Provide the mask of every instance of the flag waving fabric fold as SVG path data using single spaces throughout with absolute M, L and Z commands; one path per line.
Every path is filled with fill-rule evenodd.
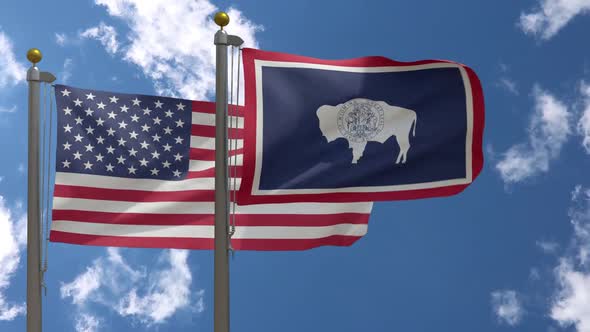
M 163 97 L 124 94 L 81 89 L 56 84 L 55 89 L 58 117 L 55 185 L 50 240 L 54 242 L 107 246 L 199 249 L 214 249 L 214 225 L 215 103 L 193 101 Z M 349 246 L 366 233 L 372 203 L 289 203 L 236 207 L 235 230 L 231 245 L 237 250 L 302 250 L 324 245 Z M 241 183 L 243 144 L 243 111 L 241 106 L 233 116 L 238 128 L 231 129 L 229 134 L 234 150 L 230 151 L 230 158 L 235 157 L 236 165 L 229 174 L 236 174 L 237 186 Z
M 464 65 L 448 61 L 434 60 L 399 62 L 383 57 L 369 57 L 347 60 L 326 60 L 252 49 L 243 49 L 246 99 L 243 170 L 243 180 L 238 196 L 239 204 L 252 204 L 290 202 L 348 202 L 413 199 L 457 194 L 465 189 L 479 174 L 483 166 L 482 140 L 484 123 L 484 105 L 482 88 L 474 71 Z

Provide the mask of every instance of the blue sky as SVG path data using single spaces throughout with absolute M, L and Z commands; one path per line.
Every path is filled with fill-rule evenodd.
M 56 74 L 58 82 L 80 87 L 127 93 L 158 94 L 195 99 L 212 99 L 214 86 L 213 30 L 209 17 L 218 9 L 232 8 L 229 32 L 243 36 L 248 46 L 332 60 L 378 54 L 398 60 L 447 59 L 467 64 L 477 72 L 483 84 L 487 112 L 484 144 L 486 161 L 482 174 L 465 192 L 452 198 L 375 203 L 367 236 L 348 249 L 327 247 L 301 252 L 239 252 L 231 262 L 232 331 L 590 331 L 590 149 L 590 15 L 590 0 L 469 1 L 465 0 L 365 1 L 205 1 L 73 0 L 48 2 L 8 1 L 0 12 L 0 291 L 0 331 L 24 331 L 25 322 L 23 307 L 26 295 L 26 259 L 23 223 L 26 198 L 26 108 L 25 55 L 28 48 L 39 47 L 45 54 L 39 68 Z M 212 331 L 213 252 L 140 249 L 111 249 L 49 243 L 48 295 L 44 298 L 45 331 Z

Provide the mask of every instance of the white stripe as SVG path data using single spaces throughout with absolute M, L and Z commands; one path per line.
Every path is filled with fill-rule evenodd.
M 210 225 L 174 225 L 176 226 L 132 225 L 108 224 L 98 223 L 78 222 L 55 220 L 52 224 L 52 230 L 73 233 L 103 236 L 153 237 L 214 238 L 214 226 Z M 236 227 L 236 232 L 233 237 L 235 239 L 316 239 L 335 235 L 362 236 L 366 234 L 368 227 L 366 224 L 340 224 L 332 226 L 308 227 L 291 226 L 287 227 L 259 226 L 248 226 Z
M 189 162 L 189 171 L 201 171 L 216 167 L 215 166 L 215 162 L 213 161 L 191 160 Z M 243 157 L 242 153 L 237 155 L 228 157 L 228 162 L 235 166 L 242 166 L 243 164 Z
M 74 210 L 104 212 L 118 213 L 169 214 L 214 214 L 214 202 L 134 202 L 99 200 L 72 198 L 54 197 L 53 206 L 54 211 L 63 209 Z M 273 214 L 306 215 L 310 214 L 319 215 L 324 215 L 340 213 L 355 213 L 370 214 L 373 203 L 285 203 L 283 204 L 263 204 L 240 206 L 236 206 L 236 214 L 259 214 L 268 215 Z
M 199 125 L 215 126 L 215 114 L 208 113 L 192 112 L 192 124 Z M 228 127 L 231 126 L 231 128 L 237 128 L 244 129 L 244 121 L 243 117 L 237 117 L 233 116 L 227 118 Z
M 214 177 L 188 179 L 177 181 L 146 179 L 133 179 L 118 177 L 112 177 L 106 176 L 71 173 L 56 172 L 55 184 L 77 186 L 91 187 L 107 189 L 135 190 L 164 192 L 173 191 L 204 190 L 214 190 Z M 241 182 L 241 178 L 236 178 L 236 184 L 238 188 Z
M 233 237 L 237 239 L 313 239 L 326 237 L 334 235 L 363 236 L 367 233 L 368 225 L 366 224 L 336 224 L 338 225 L 326 226 L 307 227 L 295 226 L 246 226 L 236 227 L 236 232 Z
M 215 138 L 198 136 L 191 136 L 191 140 L 190 145 L 191 148 L 198 148 L 202 149 L 215 150 Z M 238 149 L 243 148 L 243 139 L 237 139 L 235 140 L 229 140 L 228 144 L 228 148 L 232 147 L 232 149 Z
M 403 66 L 398 65 L 373 67 L 357 67 L 310 63 L 302 62 L 290 62 L 292 61 L 285 62 L 269 60 L 263 60 L 255 59 L 255 66 L 290 68 L 306 68 L 332 71 L 362 73 L 404 72 L 428 69 L 447 68 L 461 68 L 461 65 L 456 63 L 450 63 L 442 62 Z

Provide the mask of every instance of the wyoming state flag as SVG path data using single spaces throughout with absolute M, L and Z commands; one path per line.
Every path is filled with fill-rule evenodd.
M 411 62 L 399 62 L 383 57 L 370 57 L 333 61 L 251 49 L 243 49 L 246 101 L 244 132 L 243 180 L 238 196 L 239 204 L 291 202 L 342 202 L 400 200 L 452 195 L 463 191 L 479 174 L 483 166 L 482 139 L 484 124 L 484 105 L 482 87 L 474 71 L 465 65 L 448 61 L 430 60 Z

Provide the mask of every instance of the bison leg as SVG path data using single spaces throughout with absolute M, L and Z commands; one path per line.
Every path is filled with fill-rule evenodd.
M 402 153 L 401 149 L 400 151 L 397 158 L 396 163 L 397 164 L 399 164 L 403 154 Z
M 366 144 L 366 142 L 356 142 L 349 145 L 352 150 L 353 157 L 352 162 L 353 164 L 357 164 L 358 161 L 363 155 Z
M 405 136 L 400 136 L 396 137 L 400 148 L 400 151 L 397 159 L 396 164 L 399 164 L 401 160 L 402 163 L 406 163 L 407 153 L 410 147 L 409 139 L 408 139 L 407 135 L 403 135 Z

